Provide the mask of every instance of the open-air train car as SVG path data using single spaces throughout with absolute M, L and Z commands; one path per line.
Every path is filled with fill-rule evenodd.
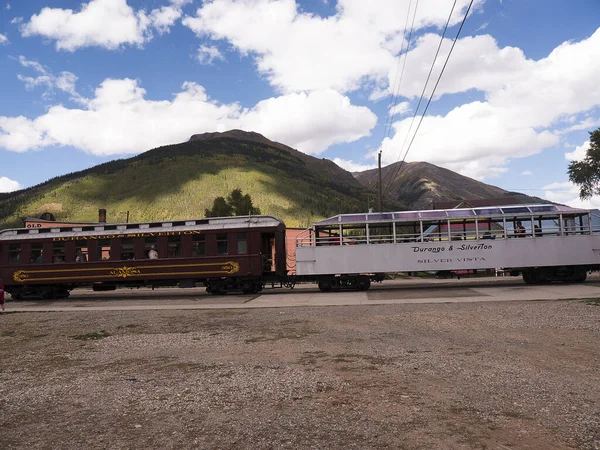
M 557 205 L 510 205 L 508 206 L 338 215 L 314 224 L 310 233 L 297 240 L 296 267 L 297 275 L 318 275 L 320 288 L 325 291 L 342 287 L 358 286 L 367 276 L 370 280 L 379 279 L 387 272 L 446 271 L 504 268 L 516 276 L 521 272 L 526 283 L 538 283 L 552 281 L 584 281 L 588 270 L 600 269 L 600 237 L 592 227 L 591 211 Z

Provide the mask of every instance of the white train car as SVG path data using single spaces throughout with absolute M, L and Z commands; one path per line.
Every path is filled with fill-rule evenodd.
M 600 268 L 600 235 L 593 228 L 591 211 L 558 205 L 513 205 L 489 207 L 338 215 L 314 224 L 306 235 L 298 238 L 296 252 L 296 270 L 298 275 L 318 276 L 320 290 L 327 291 L 341 288 L 368 289 L 371 280 L 382 280 L 385 273 L 426 271 L 431 272 L 489 270 L 507 269 L 514 275 L 522 274 L 526 283 L 541 283 L 553 281 L 581 282 L 585 280 L 587 271 Z

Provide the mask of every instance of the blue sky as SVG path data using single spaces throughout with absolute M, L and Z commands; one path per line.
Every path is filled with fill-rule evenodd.
M 211 0 L 0 0 L 0 193 L 32 186 L 48 179 L 114 159 L 128 157 L 162 145 L 186 141 L 193 134 L 238 128 L 256 132 L 309 154 L 330 159 L 352 172 L 375 167 L 379 148 L 385 165 L 401 160 L 426 161 L 497 186 L 577 206 L 600 206 L 600 198 L 581 203 L 566 173 L 570 160 L 582 158 L 588 145 L 588 133 L 600 125 L 600 3 L 596 0 L 475 0 L 425 118 L 410 149 L 404 143 L 412 139 L 411 121 L 454 0 Z M 457 0 L 426 94 L 427 101 L 470 0 Z

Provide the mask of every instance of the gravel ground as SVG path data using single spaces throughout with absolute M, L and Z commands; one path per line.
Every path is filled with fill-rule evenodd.
M 17 313 L 0 315 L 0 448 L 222 448 L 323 448 L 566 449 L 600 449 L 600 307 L 588 300 L 495 303 L 471 303 L 236 310 L 150 311 L 49 313 Z

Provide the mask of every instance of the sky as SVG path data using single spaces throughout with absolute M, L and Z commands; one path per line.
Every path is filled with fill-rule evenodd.
M 111 160 L 130 157 L 159 146 L 187 141 L 192 134 L 237 129 L 256 132 L 318 158 L 329 158 L 350 172 L 375 168 L 380 150 L 383 166 L 404 160 L 428 162 L 502 188 L 578 207 L 600 207 L 600 196 L 581 202 L 577 187 L 568 182 L 568 163 L 583 158 L 589 145 L 589 133 L 600 126 L 600 0 L 57 0 L 0 0 L 0 192 L 11 192 Z

